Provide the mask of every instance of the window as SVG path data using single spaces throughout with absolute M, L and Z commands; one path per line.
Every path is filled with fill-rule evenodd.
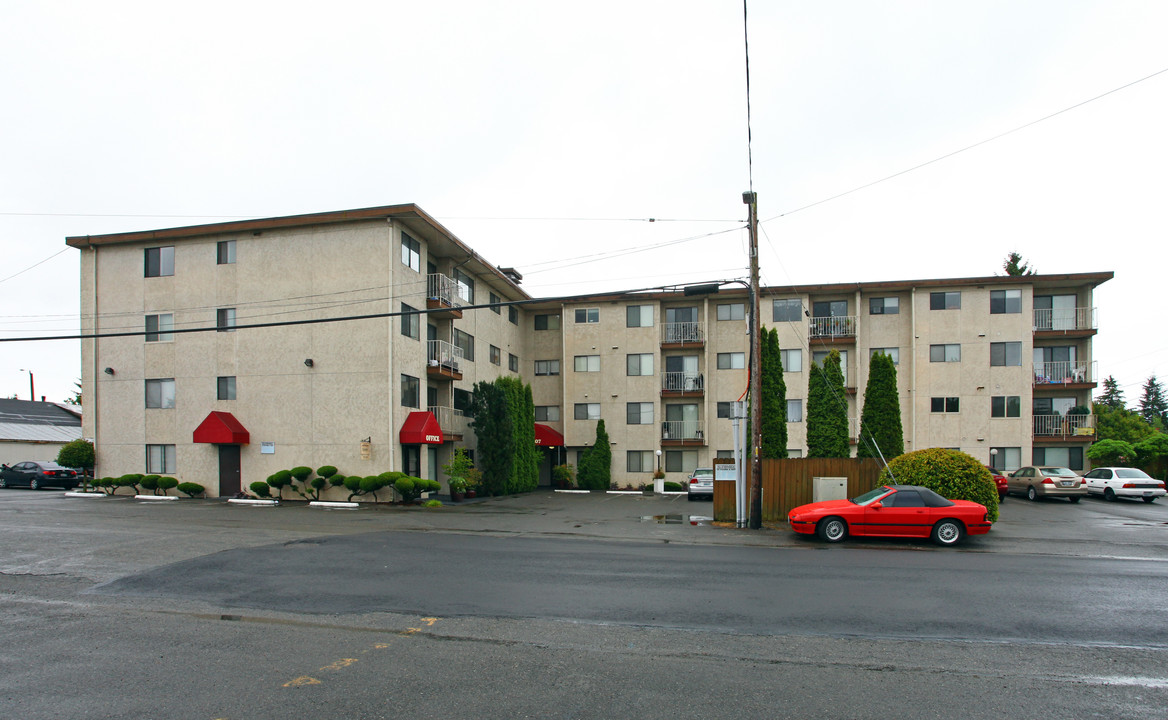
M 745 368 L 745 353 L 738 352 L 734 353 L 717 353 L 717 369 L 741 369 Z
M 774 322 L 797 322 L 802 320 L 802 304 L 800 299 L 797 298 L 793 299 L 773 300 L 772 316 Z
M 574 357 L 574 370 L 577 372 L 600 372 L 600 355 L 584 355 Z
M 785 372 L 802 372 L 802 355 L 800 349 L 793 349 L 789 350 L 781 350 L 781 360 L 783 368 Z
M 474 336 L 455 328 L 452 333 L 453 344 L 463 351 L 465 359 L 474 362 Z
M 535 421 L 542 422 L 557 422 L 561 420 L 560 411 L 560 407 L 555 405 L 548 406 L 535 406 Z
M 236 400 L 236 376 L 221 376 L 217 378 L 217 400 Z
M 626 307 L 626 327 L 649 327 L 653 326 L 653 305 L 631 305 Z
M 991 399 L 991 417 L 1020 417 L 1020 396 L 993 396 Z
M 697 451 L 687 450 L 668 450 L 664 452 L 665 458 L 665 470 L 668 472 L 690 472 L 696 468 L 698 460 Z
M 418 408 L 420 404 L 420 387 L 419 378 L 403 374 L 401 376 L 401 404 L 405 407 Z
M 542 314 L 534 316 L 534 328 L 536 331 L 547 330 L 560 330 L 560 315 L 554 315 Z
M 217 264 L 236 264 L 236 240 L 227 240 L 217 242 Z
M 519 372 L 519 358 L 517 355 L 509 353 L 509 370 L 513 372 Z
M 881 353 L 890 357 L 894 365 L 899 365 L 899 348 L 895 347 L 888 347 L 884 348 L 870 348 L 870 358 L 877 353 Z
M 454 267 L 453 274 L 453 278 L 457 287 L 457 291 L 460 298 L 467 302 L 472 304 L 475 302 L 474 297 L 474 280 L 470 275 Z
M 168 247 L 146 248 L 144 252 L 144 277 L 161 277 L 174 275 L 174 247 Z
M 990 347 L 991 351 L 991 366 L 1021 366 L 1021 342 L 1007 342 L 1005 343 L 991 343 Z
M 1082 447 L 1034 447 L 1032 451 L 1033 464 L 1039 466 L 1055 466 L 1066 467 L 1073 470 L 1081 470 L 1085 467 L 1083 461 L 1084 453 Z
M 959 412 L 959 397 L 931 397 L 931 412 L 936 413 L 955 413 Z
M 882 315 L 899 314 L 899 297 L 874 297 L 869 299 L 869 309 L 871 315 Z
M 489 360 L 492 364 L 501 365 L 501 348 L 490 344 L 489 349 Z
M 930 293 L 930 310 L 938 310 L 961 309 L 961 294 L 958 290 L 957 292 L 934 292 Z
M 165 342 L 173 341 L 173 332 L 174 327 L 173 318 L 173 314 L 167 314 L 145 315 L 145 342 Z
M 576 403 L 574 406 L 574 419 L 579 420 L 596 420 L 600 419 L 600 403 Z
M 586 323 L 599 323 L 599 308 L 575 309 L 575 323 L 579 324 Z
M 403 231 L 401 234 L 401 258 L 402 264 L 417 272 L 420 272 L 420 243 Z
M 501 307 L 499 304 L 501 299 L 498 295 L 493 292 L 489 292 L 489 301 L 492 311 L 496 314 L 501 314 Z
M 417 340 L 420 338 L 420 315 L 416 309 L 402 302 L 400 308 L 402 314 L 400 317 L 402 335 Z
M 176 472 L 176 445 L 146 445 L 146 472 L 150 474 L 172 474 Z
M 1013 290 L 1001 290 L 991 291 L 990 296 L 990 314 L 1021 314 L 1021 290 L 1015 289 Z
M 745 303 L 731 303 L 729 304 L 719 304 L 717 307 L 717 321 L 745 320 Z
M 514 306 L 508 306 L 508 319 L 511 324 L 518 326 L 519 322 L 519 313 L 518 309 Z
M 627 424 L 632 425 L 647 425 L 653 423 L 654 407 L 653 403 L 649 402 L 631 402 L 626 405 Z
M 560 360 L 539 360 L 535 361 L 535 376 L 552 376 L 560 374 Z
M 803 414 L 802 399 L 788 399 L 786 412 L 787 416 L 787 422 L 803 422 Z
M 720 459 L 734 459 L 734 450 L 717 450 L 715 458 Z
M 217 310 L 216 324 L 217 332 L 233 332 L 236 325 L 236 308 L 222 308 Z
M 731 419 L 733 411 L 733 402 L 725 401 L 717 402 L 717 418 L 726 419 Z
M 1007 472 L 1017 470 L 1021 465 L 1021 447 L 991 447 L 990 452 L 990 466 L 995 470 Z
M 457 388 L 453 388 L 452 397 L 452 406 L 455 410 L 464 415 L 469 415 L 471 410 L 471 406 L 473 402 L 473 393 L 464 389 Z
M 166 379 L 146 379 L 145 384 L 145 407 L 166 409 L 175 407 L 175 382 L 173 378 Z
M 960 344 L 935 344 L 930 346 L 930 362 L 960 362 L 961 357 Z
M 637 472 L 645 473 L 654 471 L 654 465 L 653 461 L 654 455 L 654 451 L 627 451 L 627 459 L 626 464 L 627 472 Z
M 627 375 L 633 376 L 654 375 L 653 362 L 654 356 L 648 352 L 643 354 L 627 354 Z

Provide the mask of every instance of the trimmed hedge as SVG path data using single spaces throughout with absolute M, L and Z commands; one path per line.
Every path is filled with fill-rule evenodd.
M 906 484 L 926 487 L 949 499 L 962 499 L 980 503 L 986 507 L 991 521 L 998 520 L 998 498 L 996 485 L 988 469 L 973 457 L 963 452 L 938 448 L 929 448 L 908 453 L 893 459 L 881 473 L 880 482 L 884 484 Z
M 252 493 L 259 498 L 267 498 L 271 497 L 270 487 L 268 483 L 261 481 L 255 481 L 249 485 L 249 488 Z
M 200 484 L 191 482 L 184 482 L 176 485 L 178 491 L 192 498 L 205 492 L 205 487 Z

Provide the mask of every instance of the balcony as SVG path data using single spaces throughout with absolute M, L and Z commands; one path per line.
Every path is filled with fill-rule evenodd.
M 1034 383 L 1035 389 L 1090 389 L 1095 387 L 1097 383 L 1095 377 L 1097 373 L 1094 362 L 1081 362 L 1058 361 L 1054 362 L 1036 362 L 1034 366 Z
M 1034 333 L 1037 338 L 1052 337 L 1083 337 L 1097 334 L 1096 308 L 1085 308 L 1034 309 Z
M 836 316 L 832 317 L 810 317 L 809 332 L 810 339 L 829 344 L 836 343 L 850 344 L 855 342 L 857 322 L 856 316 Z
M 1087 414 L 1061 415 L 1033 415 L 1034 426 L 1033 437 L 1034 442 L 1092 442 L 1095 438 L 1095 416 Z
M 675 322 L 662 324 L 662 334 L 661 345 L 670 349 L 700 348 L 705 346 L 704 323 L 698 322 Z
M 676 447 L 695 446 L 706 446 L 702 422 L 694 420 L 683 420 L 681 421 L 666 421 L 662 423 L 662 433 L 661 442 L 662 446 Z
M 702 373 L 682 372 L 664 372 L 662 378 L 661 395 L 667 397 L 704 397 L 704 377 Z
M 464 353 L 462 349 L 448 342 L 439 340 L 428 340 L 427 345 L 427 376 L 434 379 L 455 380 L 462 380 L 461 366 L 464 359 Z
M 463 315 L 461 308 L 464 302 L 459 291 L 459 286 L 452 278 L 445 275 L 435 273 L 427 275 L 427 292 L 426 299 L 430 317 L 450 319 L 461 319 Z
M 469 425 L 469 418 L 464 415 L 462 410 L 453 407 L 443 406 L 429 406 L 428 410 L 435 416 L 442 430 L 444 439 L 448 441 L 461 441 L 467 432 Z

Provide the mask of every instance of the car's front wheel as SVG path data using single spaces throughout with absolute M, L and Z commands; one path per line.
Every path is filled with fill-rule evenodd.
M 963 525 L 958 521 L 951 519 L 946 519 L 937 523 L 934 527 L 932 533 L 932 540 L 939 545 L 946 546 L 954 545 L 958 543 L 963 539 L 965 532 Z
M 1036 490 L 1033 486 L 1029 486 L 1027 492 L 1027 498 L 1031 501 L 1037 501 L 1038 495 Z
M 846 522 L 842 519 L 838 517 L 829 517 L 820 521 L 817 526 L 816 532 L 820 539 L 826 542 L 835 543 L 842 541 L 847 537 L 848 531 Z

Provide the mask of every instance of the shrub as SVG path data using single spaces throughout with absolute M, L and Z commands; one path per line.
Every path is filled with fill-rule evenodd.
M 436 499 L 432 499 L 425 502 L 424 507 L 432 508 L 439 507 L 444 507 L 442 501 Z
M 332 475 L 327 476 L 327 481 L 331 487 L 344 487 L 345 485 L 346 476 L 337 473 Z
M 95 464 L 95 451 L 92 443 L 83 439 L 78 439 L 65 444 L 59 451 L 56 461 L 59 465 L 84 471 L 84 475 L 87 483 L 89 475 Z
M 573 476 L 574 466 L 570 464 L 564 464 L 553 467 L 552 472 L 552 479 L 555 486 L 562 489 L 569 489 L 573 487 Z
M 378 502 L 377 492 L 382 489 L 388 484 L 386 478 L 382 475 L 371 475 L 365 477 L 360 480 L 359 486 L 363 494 L 372 494 L 374 498 L 374 503 Z
M 292 476 L 290 470 L 282 470 L 272 474 L 267 479 L 267 484 L 272 488 L 276 489 L 278 498 L 282 500 L 282 489 L 291 483 Z
M 685 491 L 685 487 L 681 484 L 673 481 L 666 481 L 663 485 L 664 491 L 669 492 L 680 492 Z
M 255 481 L 248 486 L 252 494 L 259 498 L 267 498 L 271 497 L 270 487 L 268 483 L 261 481 Z
M 338 470 L 335 466 L 325 465 L 316 470 L 317 475 L 328 480 L 337 475 Z
M 416 489 L 413 478 L 407 476 L 398 478 L 394 484 L 394 488 L 398 494 L 402 497 L 403 504 L 410 504 L 421 494 Z
M 938 448 L 931 448 L 907 453 L 891 460 L 880 475 L 880 482 L 887 484 L 899 483 L 926 487 L 949 499 L 962 499 L 980 503 L 986 507 L 991 521 L 998 520 L 998 499 L 996 486 L 990 473 L 978 460 L 963 452 Z
M 139 485 L 143 479 L 143 474 L 126 474 L 114 480 L 115 487 L 130 487 L 135 495 L 139 493 Z
M 200 484 L 191 482 L 184 482 L 177 485 L 178 490 L 189 497 L 193 498 L 204 493 L 206 488 Z
M 170 489 L 176 488 L 179 484 L 178 480 L 171 477 L 164 476 L 159 478 L 158 485 L 159 490 L 161 490 L 163 495 L 166 495 Z
M 316 494 L 311 492 L 308 478 L 315 472 L 310 468 L 306 466 L 298 466 L 293 468 L 289 471 L 290 477 L 290 487 L 300 496 L 307 499 L 320 499 L 313 496 Z M 295 483 L 299 483 L 302 487 L 297 487 Z
M 115 478 L 109 477 L 104 477 L 93 480 L 93 485 L 98 488 L 107 495 L 113 495 L 116 491 L 117 486 Z
M 1125 441 L 1110 439 L 1104 439 L 1096 442 L 1087 449 L 1086 455 L 1095 465 L 1102 466 L 1128 465 L 1136 460 L 1137 452 L 1133 445 Z
M 152 491 L 156 496 L 159 485 L 160 475 L 146 475 L 142 477 L 140 484 L 143 489 Z
M 352 501 L 356 497 L 363 494 L 361 487 L 361 483 L 363 479 L 361 476 L 349 476 L 344 478 L 343 485 L 350 493 L 348 497 L 348 501 Z

